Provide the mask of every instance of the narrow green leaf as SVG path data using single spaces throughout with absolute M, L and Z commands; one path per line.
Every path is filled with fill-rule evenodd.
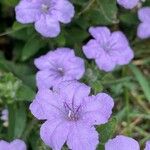
M 149 82 L 146 78 L 142 73 L 135 65 L 132 64 L 129 66 L 134 75 L 139 83 L 145 95 L 145 97 L 148 98 L 146 99 L 150 101 L 150 87 Z

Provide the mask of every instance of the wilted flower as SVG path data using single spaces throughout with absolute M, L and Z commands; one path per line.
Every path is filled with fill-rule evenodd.
M 3 125 L 6 127 L 8 127 L 8 109 L 4 109 L 3 111 L 2 109 L 2 114 L 0 118 L 0 119 L 4 121 Z
M 95 96 L 89 96 L 90 91 L 90 87 L 76 81 L 70 81 L 68 82 L 64 82 L 59 85 L 53 89 L 53 91 L 46 89 L 39 90 L 37 94 L 35 99 L 30 106 L 30 110 L 35 117 L 41 120 L 47 120 L 41 127 L 40 131 L 40 135 L 46 145 L 48 145 L 54 150 L 60 150 L 66 141 L 66 143 L 71 150 L 95 150 L 98 143 L 98 134 L 93 126 L 103 124 L 107 122 L 111 114 L 114 103 L 112 98 L 108 95 L 104 93 L 100 93 Z
M 19 4 L 16 7 L 16 17 L 17 21 L 23 23 L 23 24 L 30 23 L 35 23 L 35 29 L 42 35 L 46 37 L 56 37 L 60 32 L 60 23 L 58 22 L 65 23 L 69 23 L 74 15 L 74 8 L 72 4 L 67 0 L 21 0 Z
M 80 79 L 83 75 L 85 71 L 84 63 L 83 59 L 80 58 L 75 56 L 74 51 L 68 48 L 59 48 L 54 51 L 51 51 L 45 55 L 35 59 L 35 63 L 36 67 L 40 70 L 37 74 L 36 78 L 37 80 L 37 85 L 39 88 L 43 88 L 44 87 L 49 88 L 63 81 L 73 80 L 77 79 L 76 80 Z
M 138 29 L 137 33 L 138 37 L 142 39 L 149 38 L 150 36 L 150 7 L 143 7 L 145 8 L 141 8 L 138 12 L 138 16 L 141 22 L 139 26 L 138 25 Z
M 84 53 L 88 59 L 95 59 L 96 63 L 101 70 L 108 71 L 112 71 L 116 66 L 117 65 L 123 65 L 127 64 L 133 59 L 134 55 L 132 50 L 129 45 L 129 43 L 127 39 L 123 33 L 119 31 L 116 31 L 112 33 L 110 31 L 107 27 L 91 27 L 89 30 L 90 33 L 95 39 L 90 40 L 83 48 Z
M 26 150 L 27 148 L 26 149 L 26 144 L 24 143 L 25 142 L 19 139 L 17 139 L 15 140 L 10 143 L 6 142 L 7 141 L 0 140 L 0 150 Z
M 140 150 L 140 147 L 137 141 L 132 138 L 126 136 L 120 135 L 116 136 L 114 139 L 110 139 L 105 145 L 105 150 Z M 144 150 L 150 150 L 150 142 L 149 140 L 146 144 L 146 146 Z
M 140 0 L 117 0 L 118 4 L 127 9 L 131 9 L 138 5 L 139 1 Z

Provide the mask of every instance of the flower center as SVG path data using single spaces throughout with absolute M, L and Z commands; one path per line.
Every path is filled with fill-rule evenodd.
M 111 47 L 109 43 L 107 43 L 102 46 L 105 51 L 108 52 L 111 50 Z
M 44 13 L 48 12 L 48 11 L 50 7 L 48 5 L 44 4 L 42 4 L 41 8 L 43 12 L 46 12 Z
M 79 118 L 80 106 L 76 108 L 72 108 L 66 103 L 64 103 L 65 108 L 67 116 L 66 115 L 67 120 L 72 121 L 77 121 Z
M 64 69 L 62 68 L 58 68 L 58 73 L 62 76 L 64 76 Z

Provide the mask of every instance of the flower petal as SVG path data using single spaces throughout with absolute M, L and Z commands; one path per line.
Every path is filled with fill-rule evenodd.
M 141 23 L 138 27 L 138 29 L 137 34 L 139 38 L 144 39 L 149 38 L 150 36 L 150 27 L 149 29 L 150 23 Z
M 40 135 L 45 144 L 49 146 L 53 149 L 57 150 L 61 150 L 61 149 L 63 145 L 67 139 L 68 133 L 69 133 L 70 125 L 70 124 L 64 121 L 55 119 L 51 121 L 49 121 L 49 120 L 44 123 L 41 127 L 40 131 Z
M 36 59 L 35 60 L 34 62 L 36 66 L 39 70 L 43 70 L 57 67 L 56 63 L 57 64 L 63 63 L 64 60 L 72 59 L 75 55 L 73 50 L 69 48 L 57 48 L 56 50 L 48 52 L 47 54 L 40 57 Z
M 46 15 L 47 16 L 42 15 L 39 20 L 35 22 L 35 28 L 39 33 L 45 37 L 55 37 L 59 35 L 60 31 L 60 26 L 59 22 L 52 18 L 50 17 L 52 16 Z
M 115 60 L 117 65 L 122 65 L 129 64 L 132 59 L 134 58 L 134 54 L 133 50 L 129 47 L 122 49 L 119 50 L 119 49 L 115 51 L 115 50 L 111 52 L 111 54 L 113 58 L 114 62 Z
M 83 59 L 82 59 L 79 57 L 72 57 L 74 58 L 70 58 L 69 60 L 64 61 L 64 68 L 67 68 L 63 70 L 65 70 L 65 73 L 63 79 L 64 81 L 75 80 L 73 79 L 79 80 L 83 75 L 85 71 L 85 67 Z
M 53 15 L 56 16 L 59 21 L 63 23 L 67 23 L 71 22 L 71 20 L 75 13 L 74 6 L 67 0 L 58 0 L 55 7 L 54 11 L 52 11 Z
M 128 47 L 129 45 L 128 39 L 126 37 L 122 32 L 118 31 L 114 32 L 111 34 L 111 36 L 110 40 L 111 50 L 116 50 Z
M 141 8 L 138 12 L 138 15 L 139 19 L 143 22 L 150 22 L 150 7 L 145 7 Z
M 62 116 L 63 111 L 62 106 L 63 108 L 63 103 L 61 97 L 55 93 L 50 90 L 46 89 L 40 89 L 36 96 L 34 101 L 30 104 L 30 110 L 35 117 L 41 120 L 48 119 L 61 118 Z
M 137 141 L 129 137 L 123 136 L 124 135 L 120 135 L 116 137 L 115 138 L 108 141 L 105 145 L 105 150 L 140 150 L 139 145 Z
M 95 150 L 98 143 L 99 143 L 98 138 L 98 134 L 95 129 L 94 127 L 89 127 L 79 122 L 75 123 L 74 124 L 71 128 L 70 132 L 68 136 L 67 143 L 68 147 L 73 150 Z
M 9 150 L 9 143 L 5 141 L 1 140 L 0 141 L 0 146 L 1 150 Z
M 82 83 L 75 81 L 65 81 L 67 82 L 62 82 L 62 83 L 54 87 L 54 90 L 61 95 L 63 95 L 64 98 L 68 104 L 75 104 L 73 105 L 78 106 L 82 103 L 84 98 L 88 96 L 90 93 L 90 87 L 89 87 L 86 85 Z
M 12 141 L 9 146 L 11 147 L 11 150 L 26 150 L 27 148 L 25 143 L 24 142 L 24 141 L 17 139 L 13 141 Z
M 139 0 L 117 0 L 118 4 L 127 9 L 132 9 L 133 8 L 138 4 Z
M 92 96 L 86 99 L 85 102 L 85 103 L 82 110 L 82 117 L 83 121 L 89 124 L 90 125 L 98 125 L 103 124 L 107 122 L 109 118 L 112 113 L 112 109 L 114 105 L 113 99 L 108 95 L 104 93 L 101 93 L 95 96 Z
M 87 44 L 82 47 L 84 48 L 82 48 L 84 53 L 86 56 L 86 57 L 90 59 L 99 57 L 101 50 L 99 43 L 95 40 L 90 40 Z
M 144 150 L 150 150 L 150 141 L 147 141 L 146 144 L 146 146 Z
M 106 43 L 109 39 L 111 34 L 109 29 L 106 27 L 90 27 L 89 31 L 92 36 L 98 41 L 100 42 L 101 46 Z
M 40 13 L 39 8 L 41 4 L 42 3 L 37 3 L 37 1 L 21 0 L 19 4 L 17 5 L 15 9 L 16 13 L 16 18 L 18 22 L 25 23 L 32 23 L 36 21 L 40 16 Z
M 97 65 L 99 68 L 99 69 L 103 70 L 107 72 L 111 71 L 115 68 L 116 64 L 116 63 L 113 59 L 112 57 L 111 59 L 111 56 L 105 52 L 101 53 L 101 55 L 99 56 L 100 57 L 95 60 Z
M 44 88 L 49 88 L 61 82 L 62 80 L 63 79 L 59 76 L 58 75 L 58 74 L 54 72 L 47 69 L 48 70 L 39 71 L 37 72 L 36 77 L 37 86 L 39 89 Z

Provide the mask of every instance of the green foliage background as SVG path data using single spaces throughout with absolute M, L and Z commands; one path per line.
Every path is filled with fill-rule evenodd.
M 125 10 L 117 5 L 115 0 L 71 0 L 75 6 L 76 14 L 72 22 L 66 25 L 61 25 L 62 29 L 61 33 L 57 38 L 53 39 L 41 37 L 34 29 L 33 25 L 22 25 L 16 22 L 15 19 L 14 7 L 18 2 L 18 0 L 0 0 L 0 79 L 0 111 L 7 107 L 9 111 L 9 125 L 6 129 L 0 119 L 0 139 L 4 139 L 8 141 L 18 138 L 25 140 L 30 150 L 49 150 L 40 139 L 39 134 L 39 129 L 42 122 L 36 120 L 31 114 L 28 107 L 31 102 L 34 98 L 36 92 L 35 77 L 36 69 L 33 64 L 34 58 L 35 58 L 49 51 L 58 47 L 69 47 L 75 49 L 75 54 L 85 59 L 86 65 L 86 71 L 85 76 L 80 80 L 83 82 L 91 86 L 94 94 L 103 91 L 109 93 L 115 99 L 115 107 L 113 110 L 113 116 L 109 123 L 97 127 L 97 131 L 100 133 L 101 143 L 97 149 L 100 150 L 104 150 L 103 146 L 107 140 L 118 134 L 123 134 L 134 138 L 139 141 L 142 148 L 145 144 L 146 140 L 150 139 L 150 84 L 150 72 L 149 68 L 150 62 L 150 39 L 144 40 L 137 39 L 136 32 L 139 21 L 137 15 L 138 8 L 131 10 Z M 98 70 L 94 62 L 86 59 L 81 49 L 82 45 L 88 41 L 90 37 L 87 29 L 91 26 L 108 26 L 112 31 L 117 30 L 121 30 L 126 34 L 135 53 L 135 59 L 127 66 L 119 67 L 111 73 L 106 73 Z M 145 1 L 142 6 L 150 6 L 150 0 Z

